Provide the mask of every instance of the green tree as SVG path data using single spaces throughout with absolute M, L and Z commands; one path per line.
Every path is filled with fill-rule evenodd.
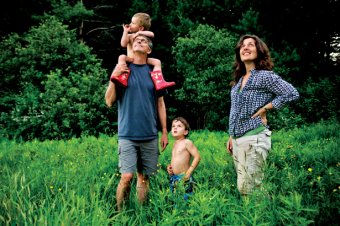
M 176 99 L 180 100 L 178 113 L 198 119 L 197 124 L 199 128 L 203 128 L 221 130 L 225 130 L 227 126 L 227 121 L 230 103 L 230 97 L 229 99 L 232 63 L 234 54 L 233 51 L 236 40 L 235 36 L 226 30 L 222 29 L 218 30 L 212 26 L 204 25 L 199 25 L 196 29 L 192 30 L 187 37 L 181 37 L 177 39 L 176 44 L 173 48 L 173 52 L 175 56 L 177 71 L 183 81 L 181 88 L 175 90 Z
M 101 60 L 97 59 L 95 55 L 91 54 L 91 49 L 77 40 L 75 30 L 70 30 L 53 16 L 41 22 L 39 26 L 33 28 L 26 34 L 21 37 L 15 34 L 11 35 L 0 44 L 0 48 L 3 53 L 0 59 L 1 82 L 1 87 L 9 87 L 1 90 L 0 107 L 5 110 L 0 114 L 1 134 L 10 138 L 17 138 L 30 139 L 34 138 L 47 139 L 55 139 L 68 138 L 85 134 L 97 134 L 101 132 L 108 132 L 109 124 L 107 115 L 108 111 L 104 103 L 105 81 L 107 81 L 107 72 L 101 68 Z

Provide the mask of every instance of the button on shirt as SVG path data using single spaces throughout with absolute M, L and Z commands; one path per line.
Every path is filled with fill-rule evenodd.
M 260 116 L 253 119 L 250 117 L 254 114 L 263 106 L 271 102 L 274 108 L 278 109 L 284 106 L 286 103 L 297 100 L 299 97 L 299 93 L 294 87 L 272 71 L 258 70 L 253 69 L 245 86 L 240 90 L 242 81 L 242 77 L 237 84 L 232 87 L 231 94 L 231 106 L 229 120 L 229 134 L 233 137 L 239 137 L 243 135 L 247 132 L 263 125 Z

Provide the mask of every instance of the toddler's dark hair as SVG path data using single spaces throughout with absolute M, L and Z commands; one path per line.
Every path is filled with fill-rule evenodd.
M 183 123 L 185 127 L 186 130 L 188 130 L 188 134 L 185 136 L 188 136 L 190 131 L 190 126 L 186 119 L 182 117 L 178 117 L 174 118 L 172 122 L 177 121 L 179 121 Z

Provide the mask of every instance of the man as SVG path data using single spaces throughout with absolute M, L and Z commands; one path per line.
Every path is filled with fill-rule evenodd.
M 162 135 L 160 143 L 163 152 L 168 144 L 168 135 L 166 123 L 166 109 L 163 96 L 168 92 L 166 90 L 156 91 L 150 75 L 152 68 L 146 63 L 148 54 L 152 52 L 152 42 L 147 36 L 137 35 L 133 41 L 132 49 L 134 53 L 133 63 L 128 65 L 124 64 L 118 64 L 112 73 L 111 77 L 120 75 L 123 73 L 129 73 L 129 86 L 125 87 L 115 84 L 112 78 L 110 82 L 105 95 L 106 104 L 110 107 L 116 100 L 118 105 L 118 141 L 119 167 L 121 175 L 120 181 L 117 187 L 116 198 L 118 211 L 120 211 L 125 200 L 129 194 L 132 180 L 135 172 L 137 171 L 137 195 L 138 201 L 142 204 L 146 199 L 149 188 L 149 177 L 156 173 L 159 153 L 158 146 L 158 136 L 157 123 L 159 120 L 162 131 Z

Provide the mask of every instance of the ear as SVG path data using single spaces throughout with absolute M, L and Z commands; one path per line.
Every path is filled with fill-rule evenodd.
M 148 46 L 149 51 L 148 49 L 147 54 L 150 54 L 152 51 L 150 47 Z
M 185 130 L 184 133 L 185 136 L 188 135 L 189 131 L 187 130 Z
M 139 31 L 144 31 L 144 26 L 140 26 L 142 27 L 139 27 Z

